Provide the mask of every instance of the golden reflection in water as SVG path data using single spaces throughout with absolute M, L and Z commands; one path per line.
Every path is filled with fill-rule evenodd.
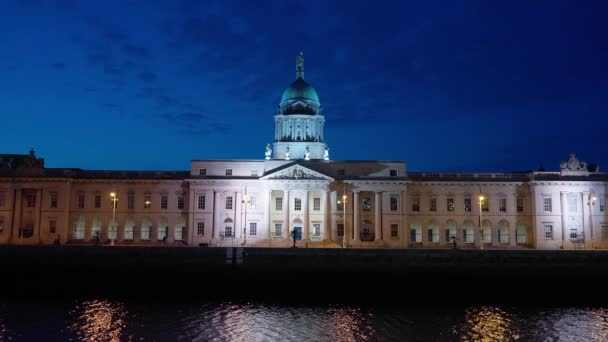
M 70 327 L 79 337 L 82 341 L 121 341 L 121 334 L 125 327 L 126 323 L 125 319 L 127 311 L 123 303 L 106 300 L 92 300 L 86 301 L 79 305 L 73 312 L 76 316 L 75 321 Z
M 483 306 L 482 307 L 468 308 L 465 311 L 465 322 L 457 329 L 456 333 L 461 336 L 461 341 L 508 341 L 519 340 L 519 335 L 513 329 L 512 322 L 508 315 L 503 309 L 495 307 Z
M 366 340 L 374 333 L 372 332 L 364 330 L 371 329 L 368 322 L 364 322 L 363 317 L 359 309 L 355 308 L 339 307 L 333 311 L 334 321 L 334 331 L 335 335 L 332 337 L 335 342 L 346 342 Z

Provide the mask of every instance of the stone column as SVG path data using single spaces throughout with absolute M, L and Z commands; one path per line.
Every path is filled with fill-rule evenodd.
M 562 191 L 561 193 L 560 191 L 560 205 L 561 227 L 561 244 L 562 248 L 564 247 L 566 232 L 566 207 L 567 209 L 566 202 L 566 197 L 567 193 Z M 544 235 L 544 227 L 540 227 L 543 231 L 537 233 L 539 234 L 543 234 Z M 541 242 L 544 238 L 544 236 L 540 236 L 539 235 L 539 239 Z M 541 208 L 544 212 L 544 203 L 541 203 Z M 535 212 L 534 219 L 535 219 L 535 221 L 537 216 Z
M 409 240 L 409 231 L 407 228 L 407 221 L 406 214 L 407 210 L 406 195 L 406 191 L 402 191 L 400 195 L 400 199 L 399 203 L 400 207 L 400 232 L 401 236 L 400 237 L 403 243 L 403 247 L 408 246 Z
M 287 233 L 286 236 L 281 236 L 284 238 L 290 239 L 290 224 L 289 205 L 290 207 L 289 195 L 290 191 L 288 190 L 284 190 L 283 201 L 283 215 L 284 213 L 283 222 L 283 231 Z
M 22 188 L 15 188 L 13 194 L 13 209 L 14 207 L 13 220 L 11 221 L 12 227 L 12 241 L 21 241 L 21 218 L 23 209 L 22 198 Z
M 359 191 L 353 191 L 353 237 L 353 241 L 359 241 L 360 239 L 359 227 L 360 223 L 359 200 Z
M 213 211 L 213 216 L 212 235 L 212 239 L 219 239 L 220 230 L 221 224 L 220 208 L 221 194 L 218 190 L 214 190 Z
M 374 241 L 381 241 L 382 239 L 382 235 L 381 237 L 382 231 L 382 192 L 375 192 L 375 201 L 374 205 L 375 211 L 374 225 L 375 229 L 375 236 Z
M 238 243 L 242 241 L 243 227 L 244 227 L 243 220 L 243 202 L 242 204 L 243 199 L 242 192 L 234 192 L 234 201 L 233 205 L 234 215 L 234 226 L 233 228 L 234 242 Z
M 34 233 L 36 237 L 37 242 L 40 243 L 41 241 L 42 235 L 41 228 L 42 224 L 41 219 L 41 212 L 42 202 L 43 190 L 41 189 L 37 189 L 36 192 L 36 204 L 34 219 Z
M 309 195 L 310 191 L 306 190 L 304 193 L 304 197 L 302 200 L 303 222 L 303 239 L 304 241 L 308 241 L 310 240 L 309 227 Z
M 331 207 L 330 193 L 329 190 L 324 190 L 324 201 L 323 230 L 324 228 L 323 239 L 324 241 L 328 241 L 332 239 L 331 233 L 332 231 L 330 223 Z
M 265 218 L 264 216 L 264 221 L 266 225 L 268 234 L 266 238 L 270 241 L 272 240 L 272 236 L 271 217 L 272 195 L 272 190 L 267 190 L 266 193 L 266 202 L 267 206 L 265 212 L 264 211 Z
M 593 240 L 595 239 L 595 235 L 593 231 L 592 232 L 593 226 L 591 220 L 592 217 L 588 203 L 590 200 L 590 191 L 585 191 L 581 193 L 581 201 L 582 209 L 581 207 L 582 217 L 582 225 L 585 241 L 584 239 L 584 243 L 585 249 L 591 249 L 594 244 Z

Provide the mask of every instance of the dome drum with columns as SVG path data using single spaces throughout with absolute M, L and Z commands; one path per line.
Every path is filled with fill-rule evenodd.
M 325 120 L 319 98 L 314 88 L 304 80 L 303 56 L 301 52 L 296 58 L 296 80 L 287 87 L 283 92 L 275 120 L 275 136 L 271 155 L 273 159 L 328 159 L 328 148 L 324 141 L 323 129 Z

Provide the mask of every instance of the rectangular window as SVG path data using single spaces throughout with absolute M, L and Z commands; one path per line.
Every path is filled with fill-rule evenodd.
M 313 224 L 313 236 L 318 237 L 320 237 L 321 233 L 321 225 L 317 223 L 318 224 Z
M 206 200 L 205 195 L 199 195 L 198 198 L 198 209 L 205 209 L 205 204 Z
M 251 209 L 255 209 L 256 207 L 256 197 L 255 195 L 251 195 L 249 199 L 249 208 Z
M 446 207 L 448 212 L 453 212 L 455 209 L 455 202 L 454 198 L 447 198 L 446 203 Z
M 50 207 L 53 208 L 57 208 L 58 204 L 58 193 L 56 192 L 50 192 Z
M 204 169 L 199 169 L 199 175 L 202 176 L 206 176 L 206 169 L 202 168 Z
M 166 195 L 161 195 L 160 203 L 161 205 L 161 209 L 167 209 L 168 207 L 168 196 Z
M 602 224 L 601 227 L 602 240 L 604 241 L 608 241 L 608 224 Z M 0 223 L 1 225 L 1 220 Z
M 606 199 L 603 197 L 602 196 L 599 200 L 599 206 L 600 212 L 605 212 L 606 203 Z
M 294 211 L 301 211 L 302 207 L 301 199 L 299 198 L 295 198 L 294 201 Z
M 432 229 L 428 229 L 427 232 L 427 236 L 428 242 L 434 242 L 434 230 Z
M 393 211 L 397 211 L 398 209 L 398 197 L 394 196 L 391 196 L 390 199 L 390 210 Z
M 5 207 L 6 203 L 6 192 L 0 192 L 0 208 L 1 208 Z
M 94 198 L 94 208 L 98 208 L 97 209 L 101 208 L 101 195 L 97 194 L 96 194 Z M 111 205 L 112 207 L 112 204 Z
M 472 202 L 471 198 L 465 198 L 464 201 L 464 208 L 465 212 L 471 212 L 472 210 Z
M 390 226 L 391 238 L 398 238 L 399 235 L 398 224 L 391 224 Z
M 413 198 L 412 201 L 412 211 L 414 211 L 416 212 L 420 211 L 420 199 L 418 198 Z
M 363 198 L 362 201 L 362 210 L 367 210 L 367 211 L 371 210 L 372 205 L 371 203 L 371 199 L 369 198 Z
M 150 226 L 142 226 L 141 233 L 141 240 L 149 240 L 151 235 L 152 227 Z
M 398 173 L 396 169 L 391 169 L 390 172 L 390 176 L 392 176 L 393 177 L 398 175 Z
M 507 199 L 505 198 L 500 198 L 499 201 L 499 211 L 502 212 L 506 212 L 507 210 Z
M 320 211 L 320 198 L 313 198 L 313 211 Z
M 338 224 L 337 227 L 337 236 L 339 237 L 343 237 L 344 235 L 344 224 Z
M 569 196 L 567 200 L 568 204 L 568 211 L 571 212 L 577 212 L 577 198 L 573 196 Z
M 434 212 L 437 211 L 437 199 L 435 198 L 431 198 L 429 203 L 430 205 L 429 207 L 430 211 Z
M 225 175 L 228 176 L 232 176 L 232 169 L 226 169 L 225 171 Z
M 257 234 L 257 223 L 255 222 L 250 222 L 249 233 L 250 236 L 256 236 Z
M 197 225 L 197 236 L 204 236 L 204 222 L 198 222 Z
M 225 230 L 224 236 L 228 238 L 228 237 L 232 237 L 233 236 L 232 233 L 232 228 L 231 226 L 227 226 L 226 225 Z
M 127 198 L 127 203 L 128 209 L 134 209 L 135 203 L 135 194 L 133 193 L 128 193 Z
M 549 224 L 545 224 L 544 227 L 544 235 L 546 240 L 552 240 L 553 238 L 553 226 Z
M 275 227 L 274 235 L 278 237 L 282 236 L 282 225 L 281 223 L 277 223 L 276 222 Z
M 150 209 L 151 207 L 151 195 L 145 195 L 144 198 L 144 209 Z
M 276 197 L 275 200 L 275 210 L 277 211 L 281 211 L 283 210 L 282 206 L 283 198 L 281 197 Z
M 184 209 L 185 201 L 185 199 L 183 195 L 178 195 L 177 198 L 177 209 Z
M 489 212 L 489 198 L 485 198 L 482 202 L 482 211 L 485 212 Z
M 36 198 L 36 194 L 34 193 L 28 193 L 26 196 L 26 206 L 29 208 L 34 208 L 35 206 Z
M 85 194 L 83 193 L 79 193 L 78 196 L 78 208 L 83 209 L 85 206 Z
M 517 198 L 517 212 L 523 212 L 524 210 L 524 198 Z
M 410 229 L 410 242 L 421 242 L 422 238 L 422 234 L 421 230 L 417 229 Z
M 158 240 L 165 241 L 168 237 L 168 226 L 163 227 L 159 226 L 158 229 Z
M 570 230 L 570 239 L 572 240 L 576 240 L 578 237 L 578 232 L 576 228 Z
M 226 207 L 225 205 L 226 210 L 232 210 L 233 206 L 233 200 L 232 196 L 227 196 L 225 202 L 226 200 Z
M 49 233 L 54 234 L 56 233 L 56 220 L 49 220 Z
M 552 198 L 550 197 L 545 197 L 544 199 L 543 197 L 544 211 L 547 212 L 552 212 Z
M 466 229 L 463 229 L 462 234 L 463 232 L 463 241 L 468 243 L 469 241 L 470 243 L 469 238 L 468 229 L 464 228 Z

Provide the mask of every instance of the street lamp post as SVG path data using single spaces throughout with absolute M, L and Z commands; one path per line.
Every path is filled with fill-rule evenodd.
M 482 208 L 485 198 L 482 194 L 478 197 L 479 201 L 479 219 L 480 239 L 480 249 L 483 250 L 484 248 L 484 241 L 482 221 Z
M 116 208 L 116 203 L 118 200 L 116 193 L 112 192 L 111 191 L 110 195 L 112 203 L 112 210 L 113 208 L 112 215 L 112 229 L 110 243 L 113 247 L 114 243 L 114 234 L 116 230 L 115 214 Z
M 597 198 L 593 193 L 594 192 L 590 192 L 588 200 L 589 211 L 590 221 L 590 225 L 591 239 L 592 249 L 595 249 L 594 228 L 593 225 L 593 207 Z
M 245 193 L 244 193 L 242 202 L 244 206 L 244 218 L 243 223 L 244 221 L 243 234 L 243 240 L 242 245 L 245 246 L 246 246 L 247 242 L 246 237 L 247 217 L 247 206 L 249 202 L 250 204 L 250 199 L 246 189 L 245 188 Z

